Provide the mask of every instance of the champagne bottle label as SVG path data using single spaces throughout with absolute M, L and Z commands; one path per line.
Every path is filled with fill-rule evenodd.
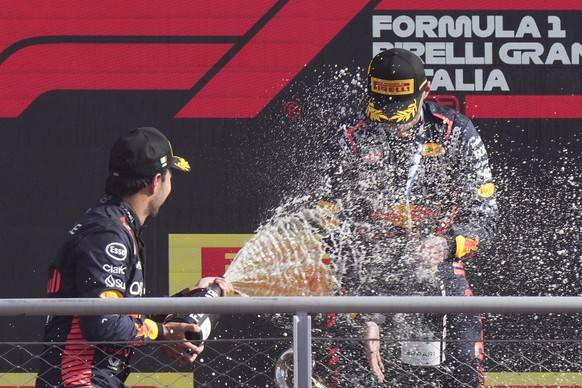
M 401 359 L 405 364 L 420 366 L 437 366 L 441 364 L 442 358 L 441 341 L 401 341 Z

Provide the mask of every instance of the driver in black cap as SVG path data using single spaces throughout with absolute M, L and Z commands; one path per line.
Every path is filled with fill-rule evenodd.
M 145 247 L 140 234 L 142 226 L 148 217 L 155 217 L 172 189 L 172 171 L 188 172 L 191 168 L 186 160 L 173 154 L 170 142 L 157 128 L 145 127 L 130 130 L 121 136 L 112 147 L 104 196 L 97 205 L 87 210 L 69 230 L 66 238 L 49 269 L 47 290 L 48 298 L 130 298 L 143 296 L 145 292 L 144 279 Z M 123 387 L 129 372 L 129 363 L 134 347 L 158 340 L 174 341 L 164 353 L 173 361 L 192 365 L 204 347 L 184 340 L 187 332 L 200 332 L 198 325 L 174 322 L 161 323 L 145 316 L 130 314 L 124 315 L 110 314 L 98 316 L 73 315 L 48 317 L 43 342 L 60 344 L 46 345 L 40 361 L 36 387 Z M 222 278 L 203 278 L 195 285 L 174 296 L 188 296 L 196 290 L 217 283 L 225 296 L 233 290 L 229 280 Z
M 338 199 L 345 217 L 351 217 L 356 231 L 351 253 L 341 252 L 348 260 L 342 284 L 348 295 L 432 295 L 471 296 L 472 292 L 465 276 L 464 263 L 490 243 L 494 233 L 497 214 L 494 186 L 486 150 L 472 122 L 464 115 L 427 98 L 431 89 L 421 59 L 411 51 L 395 48 L 378 53 L 371 61 L 368 68 L 368 95 L 365 110 L 341 128 L 340 155 L 337 171 L 330 175 L 331 198 Z M 387 354 L 380 341 L 380 333 L 397 338 L 429 339 L 438 346 L 431 351 L 415 349 L 411 343 L 401 349 L 401 362 L 442 370 L 446 387 L 483 387 L 483 337 L 481 320 L 478 314 L 451 314 L 430 320 L 438 323 L 427 335 L 425 317 L 412 314 L 401 314 L 393 319 L 383 314 L 359 315 L 364 335 L 364 349 L 371 369 L 377 381 L 382 382 L 387 378 L 383 359 Z M 422 376 L 408 377 L 402 386 L 422 386 Z M 415 356 L 431 353 L 432 359 Z M 447 323 L 444 331 L 441 322 Z

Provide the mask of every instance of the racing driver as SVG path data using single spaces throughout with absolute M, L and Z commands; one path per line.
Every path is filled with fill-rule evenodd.
M 147 217 L 155 217 L 171 191 L 172 170 L 187 172 L 191 168 L 186 160 L 174 155 L 168 139 L 156 128 L 144 127 L 127 131 L 113 144 L 109 164 L 109 176 L 106 181 L 105 194 L 97 205 L 87 210 L 69 230 L 66 239 L 49 268 L 47 292 L 49 298 L 131 298 L 144 296 L 144 274 L 145 246 L 140 234 Z M 187 332 L 200 332 L 200 327 L 192 323 L 167 322 L 161 323 L 141 315 L 129 314 L 112 314 L 93 316 L 71 314 L 48 316 L 44 339 L 46 345 L 41 357 L 36 383 L 37 387 L 123 387 L 129 372 L 130 360 L 134 347 L 161 340 L 169 341 L 162 349 L 171 362 L 187 365 L 193 363 L 204 347 L 185 340 Z M 195 285 L 174 296 L 189 296 L 198 289 L 218 284 L 224 296 L 232 292 L 232 284 L 225 278 L 203 278 Z
M 464 262 L 489 245 L 494 235 L 497 213 L 494 185 L 485 147 L 472 122 L 464 115 L 427 98 L 430 88 L 421 59 L 410 51 L 396 48 L 380 52 L 370 62 L 367 74 L 368 97 L 366 109 L 341 127 L 339 158 L 329 186 L 333 191 L 329 195 L 337 201 L 344 216 L 352 219 L 354 239 L 341 283 L 347 295 L 427 295 L 472 296 L 472 291 L 465 275 Z M 404 369 L 411 365 L 442 371 L 442 379 L 446 387 L 483 387 L 483 340 L 482 323 L 479 314 L 460 313 L 430 318 L 428 314 L 396 314 L 392 319 L 379 313 L 359 316 L 368 364 L 376 381 L 391 386 L 422 386 L 422 376 L 409 376 L 402 380 L 388 380 L 383 359 L 388 358 L 379 337 L 391 335 L 398 339 L 427 339 L 434 347 L 430 350 L 414 348 L 414 343 L 403 341 L 399 354 Z M 344 374 L 354 367 L 348 362 L 344 368 Z M 360 386 L 370 386 L 367 381 Z

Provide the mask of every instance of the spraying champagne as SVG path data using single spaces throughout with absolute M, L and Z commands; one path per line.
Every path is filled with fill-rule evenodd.
M 327 218 L 326 208 L 320 206 L 315 209 L 305 209 L 296 213 L 279 215 L 260 227 L 254 237 L 241 248 L 226 271 L 224 275 L 232 284 L 236 292 L 243 296 L 325 296 L 333 294 L 334 280 L 329 266 L 324 263 L 325 246 L 322 240 L 322 233 L 325 229 Z M 217 324 L 220 317 L 216 314 L 192 313 L 188 314 L 170 314 L 165 320 L 197 324 L 201 329 L 201 333 L 190 333 L 187 339 L 195 341 L 205 341 Z M 221 290 L 216 284 L 208 288 L 195 290 L 189 297 L 221 297 Z
M 238 293 L 245 296 L 325 296 L 332 295 L 334 282 L 331 269 L 324 262 L 326 254 L 325 245 L 322 240 L 322 234 L 325 230 L 322 226 L 322 211 L 320 207 L 314 209 L 305 209 L 296 213 L 279 215 L 260 227 L 254 237 L 245 244 L 237 254 L 223 276 L 229 279 Z

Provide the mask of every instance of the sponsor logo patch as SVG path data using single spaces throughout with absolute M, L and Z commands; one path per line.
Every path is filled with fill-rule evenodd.
M 377 209 L 370 215 L 370 219 L 374 221 L 379 220 L 391 223 L 392 225 L 403 228 L 407 225 L 409 221 L 414 225 L 422 222 L 427 219 L 436 219 L 441 217 L 440 210 L 437 208 L 433 208 L 411 204 L 409 210 L 407 207 L 405 202 L 401 202 L 394 205 L 387 209 Z
M 398 95 L 408 95 L 414 93 L 414 79 L 394 80 L 385 80 L 373 77 L 371 77 L 371 91 L 379 94 L 391 96 Z
M 340 212 L 339 207 L 333 203 L 328 201 L 320 201 L 318 204 L 318 208 L 321 218 L 320 224 L 323 228 L 328 229 L 337 229 L 339 226 L 339 221 L 335 215 Z
M 456 257 L 461 258 L 471 252 L 478 251 L 479 237 L 476 235 L 474 240 L 461 235 L 460 235 L 455 238 L 457 248 L 456 249 Z
M 82 224 L 76 224 L 68 233 L 72 235 L 74 235 L 78 229 L 82 227 Z
M 166 156 L 164 156 L 160 158 L 160 163 L 162 167 L 163 168 L 167 166 L 168 162 L 168 157 Z
M 110 288 L 117 288 L 125 290 L 126 288 L 126 284 L 122 280 L 114 278 L 111 274 L 105 280 L 105 285 Z
M 121 243 L 115 242 L 107 245 L 105 249 L 106 254 L 113 259 L 117 261 L 124 261 L 127 257 L 127 248 Z
M 108 364 L 107 368 L 111 370 L 116 372 L 120 370 L 120 360 L 111 356 L 108 359 Z
M 491 197 L 493 195 L 494 191 L 494 184 L 490 182 L 482 186 L 478 189 L 477 193 L 480 197 L 487 198 Z
M 444 149 L 442 145 L 435 143 L 427 143 L 423 145 L 422 151 L 422 155 L 428 157 L 435 157 L 442 156 L 444 153 Z
M 119 291 L 115 290 L 109 290 L 102 292 L 100 295 L 101 298 L 122 298 L 123 296 Z
M 109 264 L 104 264 L 103 267 L 102 267 L 105 272 L 113 274 L 118 274 L 125 275 L 127 267 L 125 266 L 116 266 Z
M 138 281 L 134 282 L 130 285 L 129 290 L 130 294 L 136 296 L 140 296 L 142 295 L 144 291 L 143 282 L 136 282 Z
M 362 151 L 362 158 L 365 163 L 370 164 L 374 164 L 378 162 L 384 158 L 384 154 L 382 150 L 376 147 L 371 147 L 367 149 Z

